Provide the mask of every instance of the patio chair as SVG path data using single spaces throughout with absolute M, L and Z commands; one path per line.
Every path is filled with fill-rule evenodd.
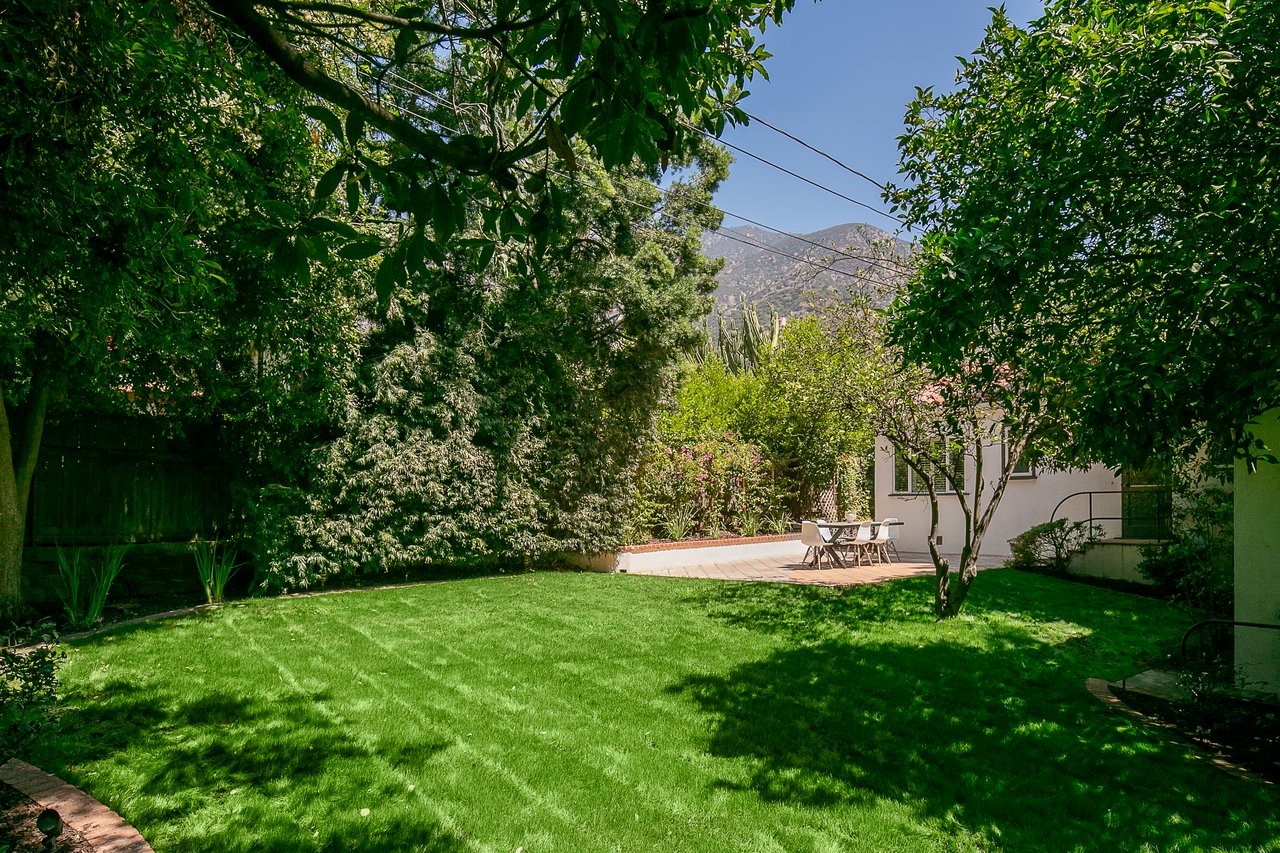
M 880 522 L 872 539 L 869 544 L 869 550 L 876 555 L 880 563 L 891 562 L 889 551 L 891 531 L 897 529 L 884 522 Z
M 810 555 L 813 555 L 815 568 L 821 570 L 823 554 L 826 554 L 829 562 L 831 560 L 832 544 L 823 533 L 817 522 L 811 521 L 801 521 L 801 542 L 808 547 L 803 561 L 808 562 Z
M 901 529 L 898 518 L 894 517 L 887 517 L 881 521 L 881 529 L 888 529 L 887 540 L 884 545 L 886 552 L 892 551 L 893 556 L 899 560 L 901 559 L 896 548 L 896 541 L 901 538 Z
M 844 547 L 846 553 L 852 552 L 859 565 L 861 565 L 865 556 L 868 566 L 871 562 L 872 536 L 872 521 L 863 521 L 859 525 L 852 539 L 845 542 Z

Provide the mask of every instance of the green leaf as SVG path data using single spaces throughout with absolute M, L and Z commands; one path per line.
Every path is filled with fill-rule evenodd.
M 445 187 L 439 183 L 434 183 L 431 188 L 431 197 L 432 221 L 437 240 L 442 243 L 447 242 L 456 230 L 459 224 L 454 211 L 453 200 Z
M 546 123 L 546 135 L 548 144 L 554 153 L 567 165 L 570 170 L 576 170 L 577 166 L 576 159 L 568 138 L 557 121 L 549 118 Z
M 317 203 L 332 196 L 347 170 L 348 164 L 344 162 L 339 162 L 332 167 L 318 180 L 315 190 L 315 199 Z
M 394 46 L 394 54 L 396 64 L 404 64 L 413 50 L 417 43 L 418 35 L 414 29 L 404 28 L 396 36 Z
M 436 218 L 436 210 L 434 190 L 429 190 L 416 180 L 409 184 L 409 205 L 413 215 L 420 226 Z M 437 185 L 432 183 L 433 188 Z
M 356 176 L 350 176 L 346 183 L 346 198 L 348 211 L 349 215 L 355 216 L 360 207 L 362 197 L 361 188 Z
M 339 257 L 349 260 L 363 260 L 378 254 L 383 248 L 381 241 L 376 239 L 371 239 L 349 243 L 337 251 Z
M 389 307 L 391 295 L 396 285 L 403 283 L 406 279 L 406 274 L 403 257 L 399 249 L 386 255 L 381 263 L 375 276 L 375 291 L 377 298 L 379 312 L 385 314 Z
M 310 222 L 316 232 L 337 234 L 348 239 L 359 239 L 362 235 L 346 222 L 326 217 L 317 217 Z
M 303 113 L 324 125 L 337 140 L 343 140 L 343 127 L 342 123 L 334 112 L 325 106 L 317 104 L 303 106 Z
M 273 218 L 286 221 L 296 221 L 298 217 L 297 211 L 291 206 L 283 202 L 273 199 L 269 199 L 262 202 L 261 206 L 264 211 Z
M 584 22 L 575 4 L 567 4 L 564 13 L 564 19 L 561 29 L 558 61 L 561 72 L 567 76 L 576 65 L 581 52 L 585 31 Z
M 365 129 L 365 118 L 355 111 L 348 112 L 346 123 L 346 137 L 348 144 L 354 147 L 363 140 Z

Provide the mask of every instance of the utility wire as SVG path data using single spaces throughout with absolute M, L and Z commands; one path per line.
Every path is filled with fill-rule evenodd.
M 736 242 L 830 272 L 852 278 L 861 278 L 856 274 L 788 253 L 731 232 L 717 231 L 719 235 Z M 437 120 L 426 117 L 406 108 L 402 104 L 396 107 L 411 116 L 434 125 L 444 131 L 455 134 L 460 133 L 456 129 L 448 127 Z M 652 206 L 633 199 L 619 192 L 617 198 L 649 213 L 653 212 Z M 404 93 L 414 95 L 414 92 L 392 84 L 387 84 L 384 79 L 383 83 Z M 570 177 L 567 173 L 554 169 L 548 169 L 564 178 Z M 668 192 L 655 185 L 650 185 L 665 197 Z M 857 257 L 840 252 L 850 259 L 866 261 L 867 259 Z M 813 242 L 813 245 L 827 249 L 831 248 Z
M 803 182 L 900 224 L 904 223 L 900 218 L 824 185 L 769 160 L 746 149 L 718 138 L 712 134 L 699 128 L 689 122 L 682 122 L 690 129 L 733 150 L 743 154 L 763 164 L 782 172 Z
M 775 233 L 867 265 L 893 275 L 901 274 L 903 265 L 898 261 L 886 258 L 885 261 L 894 265 L 896 269 L 886 266 L 877 259 L 852 254 L 836 247 L 814 241 L 696 199 L 689 200 L 707 209 L 715 211 Z M 351 67 L 357 76 L 364 75 L 377 88 L 388 87 L 415 98 L 426 97 L 439 107 L 451 108 L 436 96 L 401 75 L 393 69 L 385 69 L 387 74 L 413 87 L 413 90 L 388 82 L 385 75 L 375 75 L 371 72 L 362 70 L 358 63 L 351 63 Z M 718 140 L 710 134 L 686 122 L 688 127 L 709 138 L 790 174 L 797 178 L 888 218 L 899 220 L 867 204 L 832 190 L 729 143 Z M 731 236 L 728 232 L 717 230 L 724 237 L 777 255 L 817 266 L 838 273 L 848 275 L 852 274 L 786 253 L 769 246 L 747 241 L 739 237 Z M 397 103 L 397 108 L 450 134 L 458 136 L 461 132 L 436 120 L 412 111 Z M 820 151 L 813 149 L 867 180 L 871 179 Z M 755 117 L 747 114 L 753 119 L 785 135 L 790 135 Z M 248 37 L 228 30 L 229 34 L 248 42 Z M 664 198 L 668 197 L 668 191 L 654 184 Z M 795 137 L 791 137 L 807 147 L 812 147 Z M 634 204 L 641 204 L 627 199 Z
M 850 253 L 839 248 L 811 240 L 803 236 L 788 232 L 697 199 L 688 200 L 706 209 L 720 213 L 778 234 L 881 270 L 890 274 L 901 274 L 903 267 L 902 263 L 890 258 L 880 259 Z M 394 71 L 389 71 L 390 75 L 414 87 L 414 91 L 382 78 L 375 78 L 368 72 L 356 71 L 366 75 L 372 80 L 377 79 L 380 84 L 415 98 L 426 98 L 439 107 L 450 108 L 436 96 L 403 77 Z M 432 124 L 448 132 L 456 134 L 460 132 L 434 120 L 408 110 L 402 106 L 398 106 L 410 115 Z M 750 243 L 757 248 L 797 260 L 804 260 L 762 244 Z M 653 184 L 665 198 L 669 196 L 669 191 Z M 724 236 L 729 236 L 723 231 L 716 231 Z M 890 268 L 886 263 L 895 265 Z
M 865 180 L 872 184 L 882 191 L 886 189 L 884 185 L 858 170 L 850 166 L 833 156 L 785 130 L 744 110 L 742 112 L 750 119 L 816 153 L 834 163 L 852 174 Z

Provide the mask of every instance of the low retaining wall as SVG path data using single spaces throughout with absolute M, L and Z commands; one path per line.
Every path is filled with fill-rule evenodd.
M 794 556 L 798 559 L 804 555 L 805 546 L 800 543 L 798 533 L 776 536 L 745 537 L 717 540 L 702 540 L 629 546 L 619 550 L 590 555 L 572 555 L 568 561 L 576 568 L 604 572 L 625 572 L 642 567 L 651 569 L 683 565 L 737 561 L 746 559 Z
M 1141 539 L 1102 539 L 1085 552 L 1073 557 L 1068 568 L 1068 573 L 1077 576 L 1101 578 L 1145 585 L 1150 585 L 1150 581 L 1137 572 L 1137 566 L 1142 560 L 1141 547 L 1156 544 L 1155 540 Z

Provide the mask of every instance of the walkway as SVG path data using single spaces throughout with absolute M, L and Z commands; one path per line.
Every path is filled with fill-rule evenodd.
M 664 564 L 646 566 L 642 561 L 634 561 L 624 570 L 628 573 L 657 576 L 788 583 L 829 586 L 843 586 L 876 583 L 899 578 L 934 575 L 934 568 L 928 554 L 903 552 L 899 562 L 817 570 L 810 563 L 802 562 L 803 546 L 799 546 L 799 552 L 780 556 L 765 554 L 718 561 L 708 556 L 709 549 L 696 549 L 689 551 L 690 561 L 672 565 L 671 560 L 676 552 L 661 552 L 667 559 Z M 1002 565 L 1002 557 L 984 557 L 979 562 L 981 570 Z M 952 565 L 959 557 L 951 556 Z

